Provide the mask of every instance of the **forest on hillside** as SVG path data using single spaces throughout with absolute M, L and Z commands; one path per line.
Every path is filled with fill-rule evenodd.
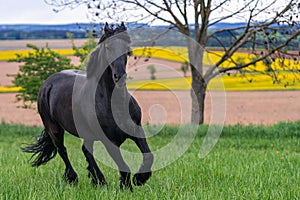
M 17 26 L 19 25 L 4 26 L 6 27 L 0 25 L 0 40 L 20 40 L 51 39 L 69 39 L 71 37 L 75 39 L 93 37 L 100 37 L 102 25 L 92 26 L 85 24 L 72 24 L 70 25 L 54 25 L 48 26 L 38 25 Z M 186 46 L 186 40 L 184 36 L 175 29 L 170 29 L 170 27 L 164 26 L 148 26 L 144 24 L 138 25 L 129 25 L 128 30 L 132 38 L 133 46 Z M 243 29 L 229 30 L 233 27 L 242 27 L 242 23 L 236 23 L 230 24 L 224 23 L 214 27 L 209 31 L 218 30 L 225 30 L 218 33 L 217 38 L 210 38 L 207 43 L 207 47 L 214 47 L 218 48 L 222 47 L 218 40 L 221 40 L 223 45 L 230 46 L 232 40 L 242 34 Z M 277 33 L 269 33 L 267 30 L 256 36 L 262 48 L 266 40 L 272 40 L 273 43 L 281 43 L 286 40 L 286 37 L 293 32 L 289 27 L 281 26 L 283 27 L 278 27 Z M 292 46 L 298 46 L 300 43 L 300 37 L 292 42 Z M 251 43 L 244 45 L 243 48 L 251 48 Z M 299 49 L 294 49 L 287 47 L 290 50 L 297 50 Z

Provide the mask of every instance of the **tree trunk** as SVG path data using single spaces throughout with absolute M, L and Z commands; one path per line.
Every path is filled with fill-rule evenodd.
M 198 71 L 192 66 L 192 86 L 191 90 L 192 106 L 191 119 L 191 123 L 196 124 L 203 124 L 204 120 L 204 110 L 205 106 L 204 101 L 205 101 L 207 85 Z
M 192 78 L 191 96 L 192 100 L 192 102 L 191 123 L 196 124 L 203 124 L 204 120 L 204 103 L 206 94 L 207 84 L 204 79 L 203 76 L 203 60 L 204 50 L 198 43 L 193 40 L 189 38 L 187 38 L 188 50 L 189 59 L 190 63 Z

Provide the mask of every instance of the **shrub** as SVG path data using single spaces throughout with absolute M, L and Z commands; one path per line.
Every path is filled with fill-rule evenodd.
M 62 70 L 68 69 L 75 68 L 75 66 L 71 64 L 71 59 L 61 55 L 51 50 L 47 44 L 45 48 L 39 48 L 36 46 L 31 44 L 27 44 L 27 47 L 33 50 L 26 55 L 16 54 L 16 58 L 8 60 L 11 62 L 17 62 L 22 64 L 19 67 L 19 71 L 14 77 L 13 83 L 17 86 L 21 87 L 23 89 L 16 95 L 17 101 L 23 101 L 23 108 L 31 108 L 34 102 L 38 101 L 37 100 L 39 89 L 45 80 L 51 75 Z

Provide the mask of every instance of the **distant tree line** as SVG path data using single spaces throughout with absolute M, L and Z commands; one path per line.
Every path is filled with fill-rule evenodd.
M 134 41 L 133 46 L 185 46 L 186 41 L 183 35 L 177 31 L 171 31 L 165 34 L 165 27 L 145 27 L 143 28 L 133 28 L 129 30 L 129 32 L 132 38 L 132 41 Z M 98 30 L 75 31 L 59 30 L 44 30 L 34 31 L 12 30 L 0 30 L 0 40 L 13 40 L 36 39 L 69 39 L 71 34 L 73 39 L 85 38 L 89 38 L 92 36 L 99 37 L 100 31 Z M 214 38 L 210 38 L 207 42 L 207 47 L 221 47 L 218 40 L 222 40 L 222 44 L 227 47 L 231 45 L 233 37 L 237 37 L 242 34 L 242 30 L 236 30 L 238 31 L 223 32 L 217 33 L 218 41 Z M 279 44 L 286 40 L 286 33 L 291 30 L 287 27 L 282 27 L 281 31 L 272 36 L 271 40 L 277 40 L 272 42 Z M 300 45 L 300 38 L 291 42 L 292 46 L 286 47 L 290 50 L 300 50 L 294 47 Z M 259 48 L 264 48 L 266 37 L 261 36 L 257 35 L 258 44 L 262 44 Z M 252 48 L 250 43 L 242 46 L 242 48 Z
M 178 31 L 171 31 L 166 33 L 166 27 L 158 28 L 153 28 L 146 27 L 142 32 L 140 29 L 136 30 L 133 29 L 129 31 L 133 41 L 139 41 L 135 43 L 134 42 L 133 46 L 186 46 L 186 39 L 184 35 Z M 257 43 L 256 49 L 265 49 L 265 43 L 271 40 L 274 45 L 282 43 L 287 40 L 288 33 L 293 31 L 289 27 L 281 26 L 276 33 L 272 33 L 266 29 L 265 32 L 256 34 L 256 39 Z M 209 38 L 206 44 L 207 47 L 214 47 L 218 48 L 222 47 L 220 44 L 220 39 L 225 47 L 229 47 L 233 43 L 234 39 L 242 35 L 243 31 L 241 28 L 240 30 L 230 31 L 223 31 L 215 34 L 216 37 Z M 300 39 L 299 37 L 291 42 L 290 45 L 285 47 L 289 50 L 299 50 Z M 248 49 L 252 48 L 253 43 L 246 43 L 240 47 L 243 48 Z M 208 30 L 209 33 L 216 30 L 210 29 L 212 30 Z M 192 36 L 196 33 L 192 32 L 191 34 Z M 267 38 L 266 35 L 270 35 Z
M 28 32 L 16 30 L 1 30 L 0 33 L 0 40 L 15 40 L 34 39 L 67 39 L 68 37 L 68 33 L 71 33 L 73 36 L 73 38 L 86 38 L 86 33 L 84 32 L 74 32 L 59 30 L 50 30 L 32 31 Z

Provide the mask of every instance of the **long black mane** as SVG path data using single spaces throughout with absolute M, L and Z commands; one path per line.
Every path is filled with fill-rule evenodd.
M 105 25 L 103 33 L 101 37 L 98 42 L 98 44 L 102 43 L 104 41 L 108 38 L 113 36 L 117 36 L 119 33 L 126 32 L 127 30 L 127 29 L 124 25 L 124 23 L 120 24 L 122 25 L 117 25 L 117 26 L 115 29 L 113 25 L 109 26 L 108 25 L 108 24 Z M 122 38 L 128 41 L 130 43 L 131 41 L 129 35 L 126 36 L 128 37 Z M 124 37 L 124 35 L 121 36 Z
M 115 28 L 113 27 L 115 26 L 110 26 L 106 23 L 105 27 L 104 28 L 103 33 L 97 44 L 97 47 L 90 53 L 86 67 L 87 73 L 87 78 L 89 78 L 95 75 L 100 74 L 102 75 L 104 73 L 95 72 L 97 66 L 96 64 L 101 62 L 105 62 L 106 59 L 99 60 L 99 55 L 103 55 L 101 51 L 101 47 L 106 48 L 104 43 L 110 41 L 108 40 L 121 39 L 129 44 L 131 43 L 130 35 L 128 34 L 127 29 L 123 23 Z M 102 63 L 101 66 L 106 68 L 104 69 L 110 69 L 106 67 L 112 63 Z M 131 53 L 131 49 L 127 49 L 127 54 L 130 55 Z

